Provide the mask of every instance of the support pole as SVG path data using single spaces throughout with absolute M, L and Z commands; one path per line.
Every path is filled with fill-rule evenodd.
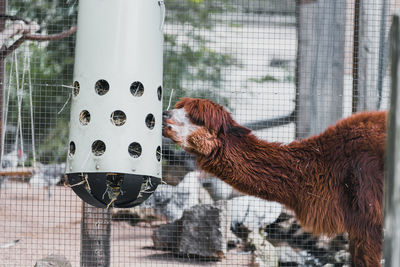
M 389 121 L 387 145 L 386 160 L 385 194 L 385 210 L 384 227 L 385 231 L 384 246 L 384 250 L 385 266 L 400 266 L 400 193 L 400 107 L 400 57 L 400 14 L 398 13 L 393 16 L 391 43 L 392 73 L 392 88 L 391 103 L 389 117 Z
M 80 267 L 106 267 L 110 266 L 110 248 L 111 226 L 111 213 L 110 209 L 103 209 L 94 207 L 82 201 L 82 210 L 81 233 L 81 244 Z

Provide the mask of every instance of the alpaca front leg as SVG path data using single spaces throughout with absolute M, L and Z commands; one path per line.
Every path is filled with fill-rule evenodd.
M 349 236 L 349 247 L 352 258 L 353 263 L 352 264 L 353 267 L 381 267 L 381 257 L 382 243 L 380 238 L 375 239 L 367 238 L 362 238 L 362 239 Z M 365 235 L 369 235 L 366 232 Z

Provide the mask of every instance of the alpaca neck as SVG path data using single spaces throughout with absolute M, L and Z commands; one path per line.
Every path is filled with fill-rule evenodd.
M 267 200 L 280 202 L 290 207 L 295 205 L 299 201 L 296 198 L 299 194 L 300 187 L 297 181 L 298 174 L 304 171 L 298 168 L 302 166 L 289 150 L 289 146 L 284 146 L 277 143 L 270 143 L 260 140 L 253 135 L 246 135 L 248 136 L 238 138 L 234 137 L 225 140 L 224 145 L 207 157 L 201 157 L 197 159 L 202 168 L 220 178 L 238 190 L 244 193 L 259 197 Z

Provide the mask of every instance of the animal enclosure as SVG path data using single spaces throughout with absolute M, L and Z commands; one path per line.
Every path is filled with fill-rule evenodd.
M 337 121 L 354 113 L 367 110 L 388 110 L 390 102 L 390 67 L 389 38 L 393 12 L 400 6 L 398 0 L 314 0 L 182 0 L 154 1 L 163 17 L 163 59 L 154 66 L 154 72 L 159 71 L 162 63 L 162 81 L 147 82 L 132 76 L 125 88 L 120 82 L 101 77 L 93 82 L 83 75 L 79 80 L 73 76 L 78 54 L 81 61 L 80 69 L 84 73 L 86 53 L 76 53 L 79 5 L 85 1 L 63 0 L 0 0 L 0 133 L 0 138 L 0 266 L 42 266 L 43 262 L 62 261 L 68 266 L 350 266 L 351 260 L 348 234 L 314 236 L 309 229 L 303 229 L 291 210 L 280 204 L 245 195 L 213 176 L 200 170 L 193 157 L 166 138 L 162 137 L 162 147 L 155 141 L 153 152 L 154 169 L 162 162 L 162 182 L 144 203 L 132 208 L 115 208 L 110 201 L 108 209 L 94 208 L 84 203 L 73 191 L 76 184 L 65 177 L 67 160 L 70 154 L 78 153 L 78 143 L 69 140 L 70 119 L 73 114 L 80 126 L 86 126 L 97 120 L 94 110 L 101 112 L 109 108 L 90 95 L 101 97 L 113 94 L 114 84 L 127 95 L 113 96 L 115 106 L 130 101 L 129 97 L 140 99 L 153 91 L 156 104 L 162 100 L 163 110 L 172 110 L 181 97 L 206 98 L 224 106 L 238 123 L 250 129 L 257 137 L 272 142 L 288 143 L 318 134 Z M 99 20 L 110 21 L 109 35 L 103 35 L 101 27 L 90 33 L 96 37 L 91 53 L 106 42 L 114 49 L 109 53 L 117 56 L 127 47 L 120 37 L 128 35 L 135 45 L 119 69 L 105 65 L 105 54 L 95 54 L 96 68 L 118 74 L 128 72 L 130 68 L 140 71 L 152 62 L 141 49 L 155 45 L 136 32 L 143 32 L 143 20 L 136 19 L 133 29 L 126 28 L 126 18 L 116 11 L 86 19 L 92 24 Z M 93 134 L 88 151 L 96 157 L 107 156 L 109 165 L 122 163 L 108 155 L 107 144 L 95 138 L 107 127 L 123 129 L 137 113 L 153 108 L 152 103 L 142 102 L 129 113 L 124 109 L 114 109 Z M 143 117 L 133 118 L 139 124 L 132 132 L 160 127 L 162 118 L 158 111 Z M 146 152 L 139 142 L 132 141 L 123 152 L 132 160 Z M 91 105 L 71 113 L 71 103 L 81 93 Z M 117 183 L 99 193 L 99 199 L 110 199 L 114 188 L 120 189 L 123 185 Z M 79 182 L 84 191 L 95 191 L 83 173 Z M 131 18 L 147 18 L 140 11 L 127 4 Z M 108 137 L 117 143 L 129 132 Z M 129 0 L 118 0 L 121 7 Z M 86 162 L 86 153 L 78 163 Z

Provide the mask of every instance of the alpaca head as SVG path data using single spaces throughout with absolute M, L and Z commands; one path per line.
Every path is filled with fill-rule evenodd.
M 205 155 L 209 154 L 227 140 L 227 136 L 241 137 L 248 134 L 251 131 L 239 125 L 234 121 L 229 113 L 221 106 L 209 100 L 203 99 L 183 98 L 176 104 L 175 109 L 163 112 L 163 135 L 171 139 L 187 151 L 199 154 Z

